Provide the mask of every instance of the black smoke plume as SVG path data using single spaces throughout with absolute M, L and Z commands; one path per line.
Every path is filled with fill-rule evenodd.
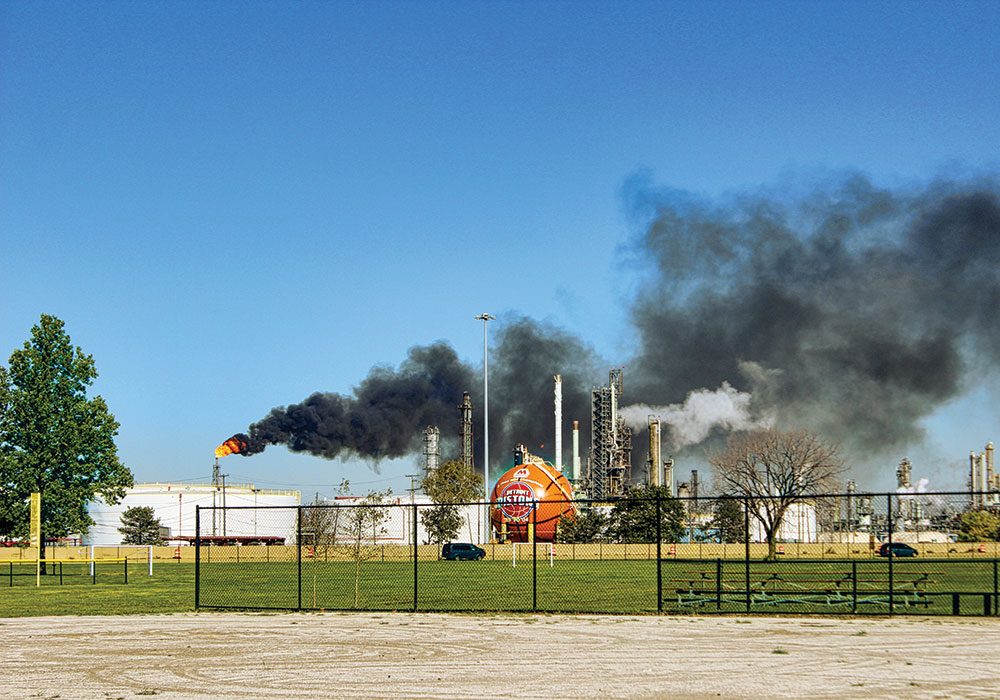
M 250 426 L 241 455 L 248 456 L 261 452 L 268 445 L 281 444 L 296 452 L 306 452 L 327 458 L 354 456 L 372 459 L 400 457 L 420 449 L 423 429 L 429 425 L 439 426 L 443 444 L 457 444 L 460 419 L 458 407 L 466 390 L 471 394 L 475 410 L 474 421 L 475 454 L 478 464 L 482 453 L 482 370 L 461 362 L 450 345 L 441 343 L 412 349 L 398 370 L 377 366 L 350 396 L 331 393 L 315 393 L 299 404 L 272 409 L 266 417 Z M 589 415 L 590 387 L 600 366 L 592 351 L 575 337 L 557 328 L 520 317 L 507 317 L 498 333 L 490 365 L 490 426 L 492 463 L 504 463 L 516 443 L 524 443 L 531 451 L 551 453 L 554 424 L 553 374 L 563 373 L 564 415 L 583 421 Z M 442 454 L 443 459 L 458 458 L 457 454 Z M 566 432 L 566 462 L 570 443 Z
M 858 453 L 884 452 L 923 439 L 920 421 L 947 401 L 964 393 L 975 372 L 995 369 L 1000 358 L 1000 191 L 994 181 L 970 185 L 938 182 L 914 193 L 879 189 L 860 176 L 789 203 L 774 197 L 745 197 L 731 205 L 706 204 L 641 186 L 632 190 L 632 204 L 650 217 L 638 244 L 639 258 L 651 261 L 656 274 L 633 305 L 632 318 L 642 340 L 627 377 L 635 397 L 643 402 L 677 403 L 694 387 L 718 387 L 724 381 L 753 394 L 757 408 L 772 411 L 780 424 L 806 426 Z
M 1000 191 L 996 181 L 936 182 L 918 190 L 880 189 L 863 177 L 853 177 L 802 196 L 743 196 L 729 203 L 706 202 L 632 181 L 626 188 L 626 206 L 643 224 L 621 270 L 642 280 L 636 298 L 624 305 L 638 337 L 634 356 L 603 361 L 583 340 L 552 326 L 516 316 L 499 319 L 490 358 L 490 464 L 505 464 L 516 442 L 552 460 L 552 374 L 563 374 L 564 462 L 568 464 L 572 420 L 580 420 L 584 453 L 590 438 L 590 390 L 605 383 L 612 366 L 625 366 L 625 403 L 680 404 L 691 390 L 728 385 L 752 394 L 755 413 L 774 415 L 779 426 L 807 427 L 855 452 L 887 452 L 923 438 L 920 421 L 948 401 L 964 394 L 975 377 L 997 369 L 1000 359 Z M 481 450 L 482 368 L 463 363 L 446 343 L 412 349 L 398 369 L 375 368 L 350 396 L 318 392 L 299 404 L 275 409 L 249 429 L 248 455 L 275 443 L 328 458 L 354 455 L 373 459 L 399 457 L 418 450 L 423 427 L 438 425 L 443 439 L 457 436 L 462 391 L 470 391 L 474 402 L 477 467 Z M 644 459 L 645 447 L 637 435 L 634 459 Z
M 473 385 L 472 369 L 459 361 L 453 349 L 443 342 L 429 346 L 413 348 L 399 369 L 375 368 L 351 396 L 328 393 L 315 393 L 299 404 L 274 409 L 264 418 L 249 427 L 250 445 L 247 455 L 259 452 L 270 444 L 283 444 L 293 451 L 306 452 L 331 459 L 341 456 L 356 455 L 374 459 L 399 457 L 409 453 L 419 444 L 421 431 L 429 425 L 457 424 L 457 407 L 464 391 Z

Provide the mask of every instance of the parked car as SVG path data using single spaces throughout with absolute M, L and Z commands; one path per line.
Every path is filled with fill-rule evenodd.
M 891 550 L 891 555 L 895 557 L 908 557 L 917 556 L 918 553 L 916 549 L 904 543 L 893 542 L 882 544 L 878 552 L 879 556 L 885 557 L 890 556 L 890 548 Z
M 480 560 L 484 558 L 485 554 L 485 550 L 475 545 L 467 543 L 448 543 L 444 545 L 442 552 L 442 558 L 446 560 Z

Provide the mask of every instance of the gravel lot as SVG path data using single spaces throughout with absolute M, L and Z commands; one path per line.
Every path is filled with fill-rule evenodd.
M 1000 618 L 915 618 L 871 619 L 543 616 L 476 616 L 424 614 L 238 614 L 196 613 L 157 616 L 0 618 L 0 697 L 7 699 L 50 698 L 103 700 L 157 695 L 170 700 L 222 698 L 539 698 L 667 698 L 685 700 L 716 698 L 999 698 L 1000 690 Z

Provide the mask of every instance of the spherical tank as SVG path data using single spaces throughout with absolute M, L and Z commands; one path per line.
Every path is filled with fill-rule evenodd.
M 515 466 L 503 474 L 494 486 L 491 497 L 491 519 L 495 532 L 513 542 L 529 542 L 529 525 L 534 524 L 536 541 L 549 542 L 554 541 L 559 520 L 565 515 L 575 517 L 576 509 L 573 502 L 572 487 L 564 475 L 550 465 L 542 463 L 528 463 Z

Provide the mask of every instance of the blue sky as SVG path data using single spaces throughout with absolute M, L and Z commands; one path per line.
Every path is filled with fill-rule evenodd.
M 120 421 L 119 454 L 140 481 L 208 478 L 215 446 L 278 406 L 299 402 L 315 390 L 349 394 L 375 365 L 398 365 L 411 347 L 446 339 L 468 363 L 482 362 L 482 325 L 472 317 L 486 311 L 503 323 L 522 315 L 554 324 L 580 337 L 611 363 L 627 362 L 634 340 L 627 307 L 640 281 L 625 252 L 641 226 L 623 204 L 623 187 L 635 175 L 711 200 L 764 190 L 783 191 L 841 173 L 860 172 L 885 187 L 1000 172 L 1000 3 L 548 2 L 58 3 L 7 2 L 0 9 L 0 351 L 4 359 L 25 341 L 42 312 L 62 318 L 74 343 L 94 355 L 101 376 L 95 386 Z M 225 459 L 229 480 L 328 493 L 340 479 L 403 491 L 418 460 L 384 461 L 375 472 L 362 462 L 332 462 L 272 447 L 259 456 Z M 929 444 L 913 447 L 914 472 L 941 488 L 961 488 L 968 452 L 998 438 L 993 386 L 984 386 L 968 399 L 949 403 L 928 421 Z M 890 486 L 891 465 L 867 486 Z

